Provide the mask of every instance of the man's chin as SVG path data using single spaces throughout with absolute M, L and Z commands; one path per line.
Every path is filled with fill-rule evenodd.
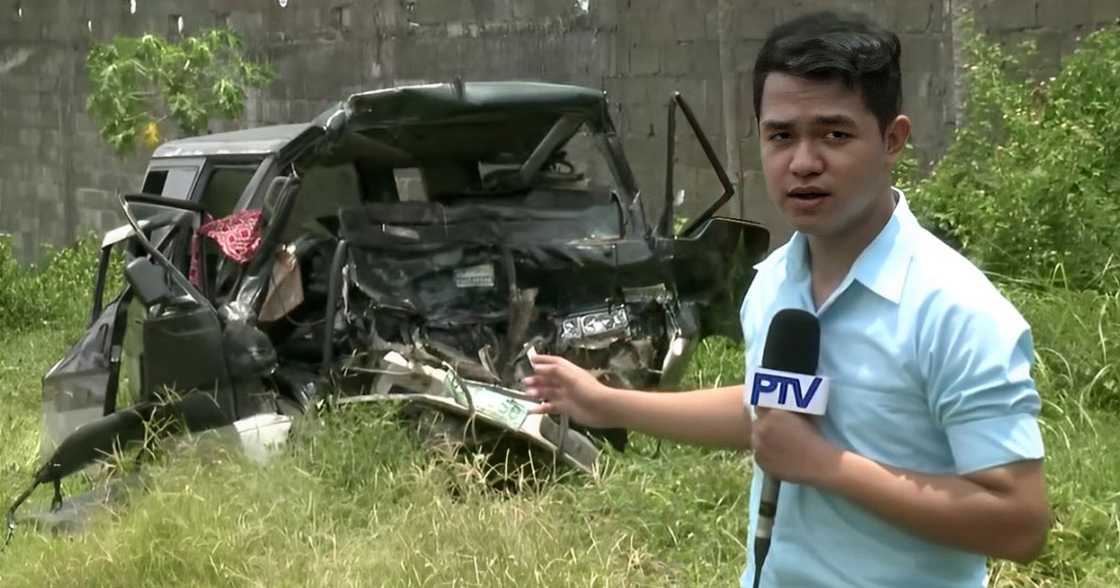
M 795 230 L 806 235 L 815 237 L 826 236 L 830 233 L 829 228 L 826 224 L 821 221 L 825 220 L 818 217 L 803 215 L 786 215 L 785 219 L 790 225 Z

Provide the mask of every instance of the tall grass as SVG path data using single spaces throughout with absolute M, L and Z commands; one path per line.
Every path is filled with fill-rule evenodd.
M 190 445 L 146 468 L 148 484 L 120 506 L 102 511 L 79 535 L 55 536 L 21 527 L 11 548 L 0 556 L 0 586 L 237 585 L 454 585 L 477 586 L 566 585 L 725 585 L 734 581 L 742 562 L 745 525 L 745 463 L 739 456 L 668 445 L 655 455 L 652 440 L 639 439 L 626 455 L 611 454 L 605 477 L 562 476 L 547 485 L 526 485 L 518 491 L 495 492 L 486 482 L 485 460 L 447 454 L 424 447 L 384 409 L 355 407 L 305 422 L 282 457 L 262 467 L 213 442 Z M 0 346 L 3 390 L 20 388 L 19 414 L 10 428 L 18 442 L 0 449 L 8 498 L 29 479 L 37 430 L 35 390 L 27 385 L 64 346 L 53 334 L 32 334 Z M 51 492 L 43 488 L 31 508 L 43 508 Z
M 745 558 L 747 463 L 741 454 L 682 446 L 637 436 L 625 454 L 609 453 L 603 477 L 563 476 L 545 484 L 528 484 L 515 491 L 497 491 L 485 482 L 487 462 L 475 456 L 455 456 L 424 446 L 383 409 L 353 408 L 303 422 L 285 453 L 263 466 L 214 443 L 191 444 L 147 467 L 147 484 L 122 504 L 102 511 L 78 534 L 58 536 L 21 526 L 11 547 L 0 555 L 0 586 L 200 585 L 205 586 L 443 586 L 724 586 L 735 585 Z M 1113 413 L 1091 363 L 1110 359 L 1109 327 L 1083 328 L 1111 315 L 1116 299 L 1073 292 L 1008 290 L 1036 328 L 1038 384 L 1047 402 L 1043 422 L 1048 453 L 1047 476 L 1055 521 L 1044 557 L 1026 566 L 1000 562 L 992 566 L 993 586 L 1120 586 L 1120 419 Z M 32 474 L 39 427 L 38 377 L 65 348 L 67 336 L 56 329 L 40 329 L 0 342 L 0 429 L 6 442 L 0 448 L 0 492 L 8 501 Z M 704 342 L 688 378 L 695 385 L 714 385 L 742 379 L 742 349 L 723 340 Z M 44 508 L 51 492 L 44 488 L 32 508 Z

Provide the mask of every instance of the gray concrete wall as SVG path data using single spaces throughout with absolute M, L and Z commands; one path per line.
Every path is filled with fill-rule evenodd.
M 751 66 L 767 30 L 778 23 L 815 8 L 848 8 L 864 12 L 898 31 L 903 41 L 905 109 L 915 120 L 915 146 L 930 159 L 944 149 L 955 120 L 953 11 L 963 3 L 976 5 L 980 28 L 1007 40 L 1036 38 L 1042 49 L 1042 67 L 1055 67 L 1078 34 L 1120 16 L 1120 0 L 587 0 L 289 0 L 283 8 L 278 0 L 137 0 L 136 14 L 128 14 L 129 0 L 10 0 L 0 5 L 0 232 L 12 233 L 20 257 L 35 260 L 44 244 L 63 244 L 88 231 L 100 231 L 121 222 L 112 200 L 114 190 L 137 190 L 147 154 L 141 151 L 122 159 L 103 145 L 85 111 L 86 85 L 83 62 L 90 45 L 118 34 L 169 33 L 182 15 L 186 33 L 224 23 L 244 34 L 253 55 L 275 64 L 280 78 L 268 88 L 252 96 L 243 120 L 213 125 L 215 129 L 306 120 L 331 103 L 355 91 L 422 81 L 446 81 L 458 75 L 468 80 L 515 78 L 577 83 L 605 89 L 647 202 L 656 203 L 663 199 L 666 103 L 675 90 L 690 102 L 740 190 L 724 213 L 772 223 L 780 240 L 787 232 L 764 197 L 750 90 Z M 687 190 L 686 214 L 695 214 L 720 191 L 697 143 L 679 127 L 675 184 Z
M 1011 46 L 1024 41 L 1033 41 L 1037 47 L 1038 55 L 1030 64 L 1042 75 L 1050 75 L 1058 70 L 1062 57 L 1071 53 L 1080 37 L 1104 24 L 1120 20 L 1120 0 L 972 0 L 977 6 L 977 27 L 981 32 Z

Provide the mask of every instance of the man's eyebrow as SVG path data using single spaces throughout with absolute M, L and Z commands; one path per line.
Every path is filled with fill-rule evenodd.
M 761 127 L 766 130 L 786 130 L 791 128 L 794 126 L 792 122 L 787 120 L 782 120 L 766 119 L 762 121 Z
M 852 127 L 857 126 L 855 121 L 852 117 L 842 114 L 833 114 L 831 115 L 821 115 L 813 118 L 813 124 L 817 126 L 841 126 Z M 791 129 L 795 126 L 794 122 L 789 120 L 773 119 L 764 119 L 761 124 L 761 129 L 768 130 L 778 131 Z
M 856 126 L 856 121 L 852 118 L 846 115 L 840 114 L 828 115 L 819 116 L 814 119 L 814 123 L 821 126 Z

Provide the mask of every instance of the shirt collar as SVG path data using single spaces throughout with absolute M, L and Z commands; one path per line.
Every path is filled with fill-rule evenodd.
M 860 254 L 849 272 L 849 276 L 880 296 L 896 304 L 900 301 L 913 250 L 914 231 L 919 225 L 909 208 L 904 193 L 896 188 L 892 188 L 897 198 L 896 205 L 889 220 L 877 236 Z M 793 281 L 809 280 L 808 243 L 805 234 L 794 232 L 785 251 L 786 276 Z

